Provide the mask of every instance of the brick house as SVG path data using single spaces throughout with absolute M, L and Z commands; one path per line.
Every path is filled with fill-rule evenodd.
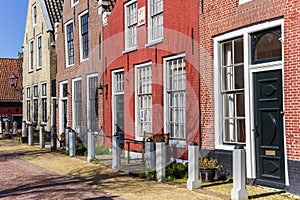
M 242 0 L 236 1 L 219 0 L 215 1 L 202 1 L 199 7 L 200 81 L 201 101 L 201 145 L 202 153 L 211 156 L 218 158 L 223 165 L 226 172 L 231 173 L 232 150 L 236 144 L 242 144 L 246 147 L 247 173 L 248 182 L 286 190 L 298 194 L 300 190 L 299 178 L 300 156 L 300 145 L 299 141 L 300 135 L 299 85 L 300 37 L 300 24 L 299 1 L 290 1 L 276 0 L 272 1 L 254 0 Z
M 56 78 L 57 84 L 57 103 L 58 107 L 57 114 L 57 130 L 58 134 L 63 133 L 68 126 L 79 134 L 81 139 L 85 142 L 87 130 L 97 131 L 101 130 L 102 116 L 101 111 L 101 94 L 98 94 L 98 88 L 103 69 L 101 64 L 102 60 L 101 56 L 102 26 L 102 15 L 98 13 L 98 7 L 101 11 L 101 6 L 98 1 L 68 0 L 64 1 L 62 21 L 58 26 L 57 45 L 61 47 L 56 49 L 57 57 L 57 74 Z
M 111 12 L 105 14 L 105 24 L 103 28 L 104 61 L 104 85 L 108 90 L 104 98 L 104 111 L 105 115 L 104 128 L 104 135 L 111 136 L 118 132 L 123 132 L 125 139 L 142 140 L 144 131 L 155 133 L 170 133 L 170 144 L 173 154 L 173 158 L 185 159 L 187 146 L 193 141 L 199 142 L 199 99 L 198 48 L 197 42 L 198 34 L 198 1 L 186 0 L 126 0 L 116 2 Z
M 8 119 L 10 122 L 10 127 L 12 127 L 12 122 L 15 121 L 18 123 L 18 128 L 21 129 L 22 115 L 22 59 L 0 58 L 0 123 L 2 123 L 2 129 L 4 129 L 4 121 Z M 12 86 L 10 83 L 10 78 L 13 77 L 15 82 Z
M 24 37 L 23 48 L 23 85 L 24 91 L 23 101 L 24 99 L 23 108 L 23 120 L 30 124 L 34 124 L 38 130 L 40 125 L 44 125 L 46 131 L 50 131 L 51 126 L 50 117 L 51 113 L 50 108 L 51 102 L 51 98 L 55 96 L 56 63 L 55 40 L 55 32 L 56 26 L 60 19 L 61 15 L 63 1 L 41 0 L 29 0 Z

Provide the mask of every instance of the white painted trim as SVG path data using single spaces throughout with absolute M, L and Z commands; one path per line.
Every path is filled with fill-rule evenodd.
M 255 143 L 255 139 L 251 130 L 254 128 L 254 112 L 253 88 L 254 90 L 253 81 L 253 72 L 266 71 L 280 69 L 284 72 L 283 67 L 284 60 L 252 65 L 251 64 L 251 53 L 250 34 L 256 32 L 271 28 L 278 26 L 281 26 L 282 31 L 282 37 L 283 39 L 284 27 L 284 19 L 279 19 L 277 20 L 265 22 L 244 28 L 221 35 L 214 38 L 214 96 L 215 117 L 214 115 L 215 123 L 215 149 L 229 150 L 233 150 L 234 145 L 227 145 L 223 144 L 222 135 L 222 121 L 219 114 L 222 110 L 222 103 L 219 92 L 220 90 L 220 72 L 218 66 L 220 66 L 220 61 L 219 57 L 220 53 L 220 47 L 219 43 L 226 40 L 231 39 L 238 37 L 243 36 L 244 41 L 244 63 L 245 105 L 250 105 L 245 107 L 245 118 L 246 140 L 246 160 L 248 168 L 247 169 L 247 178 L 256 178 L 256 162 Z M 287 156 L 286 151 L 286 146 L 285 129 L 283 129 L 284 133 L 285 170 L 286 184 L 287 186 L 289 184 L 288 179 Z M 283 108 L 284 106 L 284 93 L 283 95 Z M 285 127 L 285 122 L 283 122 L 283 126 Z M 282 56 L 284 51 L 282 48 Z
M 111 103 L 112 107 L 111 105 L 112 113 L 112 133 L 110 134 L 114 135 L 115 131 L 115 117 L 116 113 L 115 106 L 115 95 L 118 94 L 123 94 L 119 92 L 120 93 L 115 93 L 114 89 L 114 85 L 115 77 L 114 75 L 119 72 L 124 72 L 124 69 L 117 69 L 119 70 L 115 70 L 111 71 L 112 78 L 111 79 L 111 87 L 112 95 L 111 99 L 112 105 Z M 125 75 L 124 73 L 124 77 L 125 79 Z M 124 92 L 123 93 L 124 95 Z M 125 129 L 125 126 L 124 127 Z
M 76 2 L 74 3 L 73 1 L 75 0 L 71 0 L 71 7 L 72 7 L 76 6 L 79 2 L 79 0 Z
M 148 35 L 146 47 L 149 47 L 162 42 L 163 40 L 164 35 L 163 33 L 164 27 L 162 30 L 162 37 L 154 39 L 153 39 L 151 35 L 152 35 L 152 25 L 151 8 L 151 2 L 154 0 L 148 0 L 147 3 L 148 3 L 147 16 L 147 23 L 148 21 L 147 30 Z M 164 10 L 164 0 L 163 3 L 163 8 L 162 15 L 164 21 L 164 14 L 163 16 Z M 164 26 L 164 23 L 163 24 Z
M 239 5 L 241 5 L 248 2 L 253 1 L 251 0 L 239 0 Z
M 64 37 L 65 53 L 65 59 L 66 67 L 69 67 L 74 66 L 75 62 L 75 55 L 72 56 L 74 56 L 74 62 L 73 64 L 69 64 L 68 58 L 69 56 L 68 50 L 67 37 L 67 26 L 70 24 L 72 24 L 73 30 L 73 47 L 74 45 L 74 27 L 73 20 L 71 20 L 67 22 L 64 25 L 64 33 L 65 37 Z M 74 50 L 74 54 L 75 54 L 75 48 Z
M 88 58 L 90 57 L 83 59 L 83 50 L 82 41 L 82 37 L 81 32 L 82 34 L 81 25 L 81 17 L 86 14 L 88 14 L 88 10 L 84 11 L 80 14 L 78 15 L 79 33 L 79 41 L 80 57 L 80 62 L 82 62 L 90 59 Z M 89 55 L 90 53 L 90 35 L 89 37 Z M 88 20 L 88 25 L 90 24 L 90 20 Z M 89 32 L 88 34 L 90 34 L 90 29 Z
M 34 45 L 34 39 L 30 39 L 32 40 L 29 40 L 29 57 L 28 55 L 29 61 L 29 67 L 28 71 L 29 70 L 28 72 L 33 72 L 34 70 L 34 59 L 35 61 L 34 56 L 35 51 L 34 48 L 35 50 Z M 31 43 L 32 42 L 33 53 L 31 56 Z M 32 65 L 32 69 L 31 67 Z
M 82 77 L 76 77 L 78 78 L 73 78 L 72 81 L 72 126 L 74 130 L 76 130 L 75 121 L 76 121 L 75 118 L 75 112 L 77 112 L 75 108 L 75 103 L 74 98 L 75 100 L 74 95 L 75 95 L 74 88 L 74 82 L 81 81 L 81 86 L 82 84 Z
M 132 4 L 136 3 L 136 11 L 138 11 L 138 5 L 137 0 L 131 0 L 127 2 L 124 5 L 124 28 L 125 38 L 124 36 L 125 47 L 124 51 L 121 53 L 125 54 L 125 53 L 133 51 L 137 49 L 137 45 L 135 46 L 129 47 L 128 40 L 129 36 L 128 38 L 128 6 Z M 136 29 L 136 45 L 138 40 L 137 34 L 138 30 L 139 29 Z M 137 23 L 136 26 L 137 28 Z M 137 16 L 136 17 L 137 19 Z
M 138 112 L 139 114 L 138 105 L 138 75 L 137 70 L 138 72 L 138 68 L 140 68 L 151 65 L 151 74 L 152 72 L 152 61 L 151 61 L 144 63 L 135 65 L 134 67 L 135 69 L 135 138 L 136 140 L 140 140 L 140 141 L 144 138 L 140 137 L 139 136 L 138 132 L 139 130 L 139 125 Z M 153 112 L 152 110 L 151 112 Z M 152 91 L 151 92 L 152 94 Z
M 67 100 L 68 103 L 68 97 L 63 97 L 63 86 L 64 84 L 68 84 L 68 80 L 64 81 L 63 81 L 59 83 L 59 101 L 58 105 L 59 119 L 59 133 L 65 132 L 64 131 L 63 126 L 63 102 L 61 101 L 66 100 Z M 67 109 L 67 114 L 68 112 L 68 107 Z M 68 123 L 67 121 L 67 125 L 68 127 Z
M 37 51 L 36 56 L 37 70 L 42 68 L 43 64 L 43 39 L 42 34 L 40 34 L 36 36 L 36 53 Z M 42 56 L 41 64 L 39 67 L 39 45 L 38 47 L 39 43 L 38 45 L 39 41 L 39 36 L 41 39 L 41 55 L 42 53 L 41 57 Z
M 86 94 L 87 107 L 86 114 L 87 112 L 86 118 L 87 116 L 87 128 L 88 130 L 92 128 L 90 128 L 91 126 L 91 120 L 89 118 L 89 112 L 91 105 L 89 104 L 91 104 L 89 100 L 90 87 L 88 86 L 90 86 L 89 83 L 90 79 L 93 78 L 98 77 L 98 74 L 96 73 L 92 74 L 87 75 L 86 84 L 86 86 L 87 90 L 86 88 L 87 93 Z

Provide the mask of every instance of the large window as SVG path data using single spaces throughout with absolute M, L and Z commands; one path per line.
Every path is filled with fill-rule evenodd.
M 149 12 L 148 25 L 148 29 L 149 27 L 148 34 L 148 42 L 149 42 L 162 39 L 163 35 L 163 0 L 149 0 L 148 3 L 149 7 L 148 14 Z
M 38 36 L 37 39 L 37 64 L 38 64 L 37 68 L 41 68 L 42 66 L 42 36 Z
M 223 120 L 223 142 L 228 143 L 245 143 L 245 118 L 244 95 L 244 63 L 243 42 L 243 38 L 238 38 L 221 43 L 221 56 L 222 56 L 220 69 L 221 77 L 221 95 L 223 108 L 222 112 Z
M 33 39 L 31 42 L 30 40 L 29 49 L 29 71 L 33 71 L 33 70 L 34 66 L 33 68 L 34 62 L 34 44 Z
M 26 121 L 29 122 L 30 120 L 30 109 L 31 111 L 30 102 L 30 95 L 31 97 L 30 92 L 30 87 L 27 87 L 26 90 Z
M 98 84 L 98 76 L 95 76 L 88 78 L 88 129 L 92 130 L 93 131 L 97 131 L 99 130 L 98 125 L 98 92 L 97 88 Z
M 38 87 L 39 86 L 35 85 L 33 87 L 33 122 L 36 123 L 38 122 Z
M 134 1 L 130 1 L 129 3 L 125 4 L 125 18 L 126 16 L 125 23 L 125 33 L 126 37 L 125 42 L 125 49 L 130 49 L 128 48 L 136 47 L 137 43 L 137 3 Z
M 73 65 L 74 63 L 74 39 L 73 26 L 73 22 L 69 22 L 71 23 L 66 24 L 65 28 L 66 32 L 65 42 L 66 50 L 66 61 L 68 66 Z
M 80 46 L 81 60 L 84 60 L 89 58 L 89 34 L 88 23 L 89 15 L 86 11 L 84 14 L 80 15 Z
M 73 83 L 73 92 L 74 104 L 73 111 L 74 121 L 74 125 L 75 129 L 80 129 L 82 126 L 82 91 L 82 84 L 81 80 L 74 80 Z
M 185 56 L 178 56 L 170 58 L 166 59 L 164 63 L 165 71 L 166 88 L 165 89 L 165 99 L 166 97 L 165 105 L 167 109 L 167 113 L 165 113 L 166 122 L 167 130 L 170 134 L 170 138 L 186 140 L 186 79 Z
M 42 123 L 46 123 L 47 121 L 47 92 L 46 83 L 42 83 L 44 84 L 41 84 L 41 89 L 42 87 L 41 92 L 41 121 Z
M 136 136 L 138 137 L 142 137 L 144 132 L 152 132 L 152 70 L 151 63 L 146 63 L 148 64 L 137 65 L 136 68 L 136 101 L 136 121 L 137 125 Z

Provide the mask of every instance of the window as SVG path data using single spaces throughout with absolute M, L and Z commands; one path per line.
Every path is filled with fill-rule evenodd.
M 221 77 L 221 96 L 223 108 L 222 113 L 223 135 L 223 143 L 245 143 L 245 117 L 244 94 L 244 63 L 243 42 L 243 38 L 238 38 L 232 40 L 221 43 L 221 56 L 222 56 L 220 69 Z
M 152 42 L 153 41 L 161 40 L 163 36 L 163 0 L 149 0 L 148 3 L 149 7 L 148 14 L 149 12 L 148 23 L 148 43 Z
M 152 132 L 152 70 L 151 63 L 146 63 L 148 64 L 144 64 L 136 66 L 136 99 L 136 121 L 137 125 L 136 136 L 138 137 L 142 137 L 144 132 Z
M 68 66 L 73 65 L 74 63 L 74 39 L 73 26 L 73 22 L 69 22 L 71 23 L 66 24 L 65 29 L 66 31 L 66 35 L 65 39 L 66 43 L 65 42 L 66 50 L 66 62 Z
M 32 20 L 33 26 L 37 24 L 37 14 L 36 5 L 33 5 L 32 8 Z
M 30 87 L 27 87 L 26 90 L 26 121 L 29 122 L 30 120 L 30 109 L 31 111 L 30 104 Z
M 38 36 L 37 41 L 37 59 L 38 67 L 36 68 L 41 68 L 42 66 L 42 36 Z
M 30 50 L 29 55 L 29 63 L 30 69 L 29 67 L 29 72 L 33 71 L 33 62 L 34 54 L 33 56 L 34 52 L 34 45 L 33 40 L 31 41 L 30 42 L 29 49 L 30 47 L 29 52 Z
M 172 57 L 164 60 L 165 73 L 165 86 L 166 84 L 165 93 L 165 105 L 167 109 L 165 114 L 166 124 L 166 129 L 170 134 L 170 138 L 181 140 L 186 140 L 186 77 L 185 58 L 182 54 L 181 56 Z
M 125 49 L 130 49 L 128 48 L 136 47 L 137 43 L 137 3 L 135 2 L 130 1 L 129 3 L 125 4 L 125 17 L 126 15 L 125 24 L 125 38 L 126 36 L 125 43 Z
M 81 61 L 89 58 L 89 40 L 88 21 L 89 15 L 86 11 L 84 14 L 80 15 L 80 45 Z
M 41 84 L 41 89 L 42 87 L 41 94 L 41 105 L 42 103 L 41 108 L 41 121 L 42 123 L 46 123 L 47 121 L 47 92 L 46 83 L 42 83 L 44 84 Z
M 82 85 L 81 80 L 74 80 L 73 83 L 73 93 L 74 105 L 73 109 L 74 121 L 74 125 L 75 129 L 81 128 L 82 124 L 82 90 Z
M 97 91 L 98 83 L 98 76 L 95 76 L 88 78 L 88 129 L 92 130 L 93 131 L 97 131 L 99 130 L 98 125 L 98 89 Z
M 37 123 L 38 121 L 38 87 L 39 86 L 35 85 L 33 87 L 33 122 Z
M 71 0 L 71 6 L 74 6 L 79 3 L 79 0 Z

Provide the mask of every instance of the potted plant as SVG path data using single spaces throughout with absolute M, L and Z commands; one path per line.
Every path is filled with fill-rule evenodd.
M 216 170 L 218 170 L 222 167 L 221 166 L 218 162 L 217 159 L 210 158 L 200 158 L 199 161 L 200 174 L 201 174 L 202 181 L 206 182 L 210 182 L 214 180 L 215 176 Z

